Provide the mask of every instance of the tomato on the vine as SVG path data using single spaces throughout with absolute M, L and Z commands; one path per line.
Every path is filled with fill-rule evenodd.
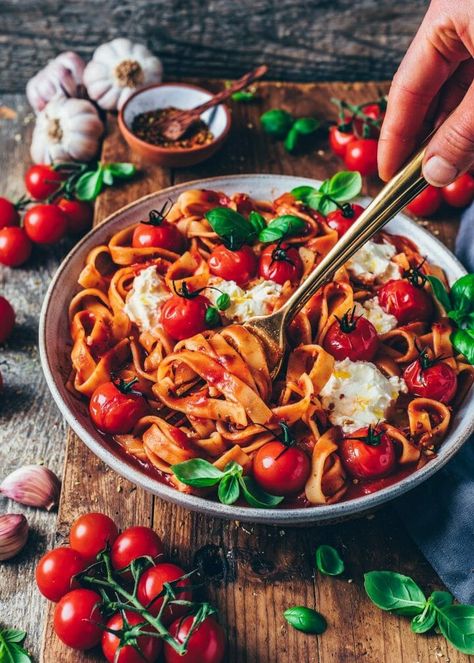
M 121 570 L 128 566 L 132 561 L 142 556 L 149 556 L 155 559 L 163 554 L 163 547 L 161 539 L 151 528 L 143 526 L 135 526 L 126 529 L 119 535 L 112 546 L 111 557 L 113 567 L 117 570 Z
M 377 173 L 377 157 L 378 141 L 373 138 L 366 139 L 362 138 L 349 143 L 345 153 L 344 160 L 349 170 L 358 171 L 362 175 L 370 176 Z
M 386 433 L 376 427 L 369 426 L 361 428 L 351 433 L 346 434 L 339 446 L 339 455 L 346 470 L 351 477 L 358 479 L 368 479 L 386 476 L 393 470 L 396 464 L 396 456 L 394 444 Z
M 17 267 L 25 263 L 30 257 L 32 250 L 32 243 L 30 239 L 23 228 L 15 226 L 0 228 L 0 263 L 7 266 L 13 267 Z
M 69 540 L 71 548 L 77 551 L 90 563 L 95 560 L 99 552 L 103 551 L 108 546 L 112 546 L 118 535 L 118 530 L 114 521 L 108 516 L 102 513 L 93 512 L 81 515 L 75 520 L 70 529 Z
M 183 251 L 185 244 L 185 240 L 177 226 L 166 221 L 165 214 L 166 205 L 160 210 L 152 210 L 149 214 L 149 220 L 139 223 L 134 230 L 132 237 L 132 246 L 135 248 L 160 248 L 179 253 Z
M 459 177 L 453 182 L 440 190 L 442 198 L 446 203 L 453 207 L 460 208 L 468 206 L 474 199 L 474 177 L 469 173 L 465 173 Z
M 65 546 L 56 548 L 46 553 L 40 560 L 37 565 L 35 573 L 37 586 L 39 590 L 45 597 L 54 602 L 58 601 L 69 592 L 79 586 L 74 576 L 84 571 L 87 566 L 87 560 L 77 551 Z
M 214 275 L 228 281 L 233 280 L 240 286 L 245 284 L 255 276 L 257 269 L 257 258 L 254 252 L 250 246 L 245 245 L 238 249 L 232 250 L 221 244 L 215 247 L 212 251 L 208 263 L 210 272 Z
M 0 229 L 9 226 L 17 226 L 19 222 L 20 218 L 20 214 L 15 206 L 11 201 L 4 197 L 0 197 Z
M 453 368 L 439 358 L 431 359 L 425 351 L 422 351 L 417 359 L 408 365 L 404 370 L 403 377 L 407 385 L 409 393 L 422 398 L 428 398 L 436 400 L 446 404 L 450 403 L 456 394 L 457 386 L 457 375 Z
M 331 149 L 335 154 L 339 156 L 344 157 L 346 153 L 347 147 L 349 144 L 357 139 L 353 131 L 344 132 L 340 130 L 339 126 L 331 126 L 329 130 L 329 144 Z
M 416 216 L 423 217 L 428 217 L 434 214 L 440 207 L 443 199 L 441 189 L 440 189 L 429 184 L 426 188 L 407 205 L 406 209 Z
M 163 591 L 165 583 L 170 583 L 177 580 L 186 574 L 184 570 L 175 564 L 169 563 L 160 563 L 147 569 L 140 578 L 138 585 L 137 596 L 142 605 L 146 605 L 151 613 L 156 616 L 159 612 L 163 603 L 163 598 L 154 599 Z M 187 607 L 178 605 L 171 604 L 166 607 L 162 615 L 163 623 L 168 624 L 187 613 Z M 173 585 L 175 589 L 177 599 L 191 601 L 193 592 L 189 589 L 185 591 L 177 591 L 177 588 L 190 587 L 191 579 L 184 579 Z
M 187 647 L 187 652 L 182 656 L 177 653 L 168 643 L 164 643 L 164 655 L 165 663 L 220 663 L 224 660 L 225 646 L 225 634 L 223 629 L 213 616 L 208 616 L 196 628 L 189 639 Z M 180 644 L 184 642 L 191 628 L 193 621 L 193 616 L 189 616 L 183 619 L 181 618 L 173 622 L 169 628 L 171 634 Z
M 141 393 L 133 391 L 133 386 L 137 380 L 136 378 L 127 383 L 121 380 L 117 383 L 113 382 L 107 382 L 98 386 L 93 393 L 89 405 L 90 414 L 93 422 L 100 431 L 111 434 L 125 434 L 130 432 L 140 418 L 147 415 L 149 410 L 146 400 Z
M 93 219 L 93 207 L 89 202 L 63 197 L 58 200 L 57 203 L 58 207 L 66 214 L 67 224 L 67 232 L 75 235 L 83 233 L 91 228 Z
M 129 644 L 120 647 L 121 642 L 119 637 L 110 631 L 120 631 L 124 629 L 124 621 L 122 613 L 116 613 L 110 618 L 106 624 L 107 631 L 103 631 L 101 644 L 103 653 L 106 659 L 110 663 L 155 663 L 160 655 L 162 648 L 162 642 L 159 638 L 147 635 L 141 635 L 137 637 L 136 642 L 139 651 L 133 646 Z M 125 611 L 125 619 L 128 625 L 132 627 L 144 622 L 143 618 L 137 613 L 130 611 Z M 150 626 L 145 629 L 148 631 L 153 628 Z
M 426 321 L 430 319 L 433 313 L 433 304 L 430 295 L 421 287 L 416 285 L 405 279 L 391 280 L 382 286 L 378 292 L 378 296 L 381 307 L 387 313 L 394 315 L 399 323 L 404 325 L 414 321 Z
M 13 330 L 15 323 L 15 312 L 9 301 L 4 297 L 0 295 L 0 343 L 4 343 L 10 336 Z
M 52 166 L 44 164 L 32 165 L 25 173 L 25 185 L 28 192 L 35 200 L 44 200 L 48 198 L 54 193 L 56 193 L 65 177 L 62 173 L 54 169 Z
M 53 244 L 60 240 L 67 232 L 67 217 L 64 211 L 55 204 L 40 204 L 32 207 L 26 212 L 24 219 L 24 227 L 27 234 L 33 242 L 41 244 Z
M 298 249 L 285 242 L 281 242 L 276 244 L 271 244 L 264 249 L 260 257 L 259 268 L 259 275 L 263 278 L 274 281 L 282 286 L 287 280 L 294 284 L 298 283 L 303 273 L 303 263 L 299 253 Z
M 55 609 L 54 616 L 54 630 L 61 641 L 69 647 L 80 650 L 86 650 L 92 648 L 100 642 L 103 631 L 102 627 L 103 619 L 100 609 L 102 599 L 96 592 L 88 589 L 75 589 L 61 598 Z
M 371 361 L 375 355 L 379 347 L 380 339 L 374 326 L 367 318 L 355 314 L 355 308 L 346 312 L 340 320 L 336 320 L 329 328 L 324 338 L 323 345 L 324 349 L 332 355 L 338 361 L 348 358 L 352 361 Z
M 195 335 L 205 330 L 208 326 L 206 319 L 206 313 L 211 305 L 210 301 L 203 295 L 191 293 L 174 295 L 163 304 L 161 308 L 161 321 L 165 330 L 170 337 L 175 340 L 182 340 Z
M 365 208 L 358 204 L 351 204 L 347 203 L 340 208 L 328 214 L 326 220 L 327 225 L 332 229 L 337 231 L 340 238 L 345 233 L 359 217 Z

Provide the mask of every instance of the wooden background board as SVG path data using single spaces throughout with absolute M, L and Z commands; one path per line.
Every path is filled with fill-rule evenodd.
M 318 0 L 208 0 L 102 0 L 99 6 L 95 0 L 0 0 L 0 92 L 23 92 L 27 79 L 61 50 L 76 50 L 88 58 L 100 43 L 118 36 L 126 36 L 144 43 L 163 58 L 167 79 L 178 76 L 237 77 L 260 61 L 271 65 L 270 78 L 292 80 L 378 80 L 391 78 L 417 29 L 428 4 L 428 0 Z

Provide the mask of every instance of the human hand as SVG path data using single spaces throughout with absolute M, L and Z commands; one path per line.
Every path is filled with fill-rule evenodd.
M 381 131 L 378 152 L 379 175 L 384 180 L 389 180 L 401 166 L 432 127 L 439 127 L 427 146 L 423 164 L 423 175 L 431 185 L 444 186 L 450 183 L 461 173 L 469 169 L 474 164 L 474 3 L 470 0 L 432 0 L 424 19 L 395 76 L 390 89 L 386 114 Z

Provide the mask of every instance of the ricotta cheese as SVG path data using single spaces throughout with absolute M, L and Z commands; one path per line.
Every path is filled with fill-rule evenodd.
M 371 322 L 379 335 L 385 334 L 398 326 L 396 317 L 385 312 L 380 305 L 378 297 L 374 297 L 363 302 L 362 304 L 358 302 L 355 305 L 355 314 L 358 316 L 363 316 Z
M 131 321 L 135 323 L 141 331 L 149 331 L 158 326 L 160 317 L 160 308 L 161 304 L 170 298 L 172 294 L 166 286 L 164 281 L 157 272 L 155 265 L 142 270 L 134 279 L 131 290 L 128 294 L 124 308 L 124 311 Z
M 362 361 L 353 362 L 347 359 L 335 363 L 334 371 L 320 393 L 321 402 L 332 424 L 341 426 L 344 432 L 352 432 L 365 426 L 374 425 L 385 418 L 401 392 L 406 393 L 407 389 L 405 381 L 397 376 L 386 378 L 373 363 Z
M 281 285 L 269 280 L 262 280 L 247 290 L 242 289 L 235 281 L 228 281 L 213 276 L 209 280 L 208 285 L 219 289 L 210 288 L 206 291 L 206 295 L 211 302 L 215 304 L 220 294 L 225 293 L 229 295 L 230 299 L 230 306 L 222 312 L 225 318 L 234 322 L 242 323 L 254 316 L 266 315 L 272 311 L 275 300 L 280 296 L 282 289 Z
M 376 243 L 370 240 L 361 247 L 347 263 L 346 266 L 353 277 L 364 283 L 384 283 L 390 280 L 399 279 L 402 277 L 400 266 L 391 260 L 396 253 L 396 249 L 392 244 L 386 243 Z

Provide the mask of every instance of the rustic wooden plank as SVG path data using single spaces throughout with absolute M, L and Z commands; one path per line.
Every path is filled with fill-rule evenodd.
M 0 28 L 0 91 L 22 91 L 28 79 L 49 59 L 66 49 L 76 50 L 87 58 L 101 42 L 119 36 L 127 36 L 145 43 L 163 59 L 167 77 L 188 76 L 236 77 L 259 62 L 267 62 L 271 67 L 270 78 L 274 80 L 378 80 L 391 78 L 416 31 L 428 3 L 424 0 L 359 0 L 355 3 L 347 0 L 312 0 L 305 2 L 294 0 L 246 0 L 242 2 L 182 0 L 137 0 L 118 3 L 114 0 L 103 0 L 99 9 L 93 0 L 73 0 L 63 3 L 52 0 L 3 0 Z

